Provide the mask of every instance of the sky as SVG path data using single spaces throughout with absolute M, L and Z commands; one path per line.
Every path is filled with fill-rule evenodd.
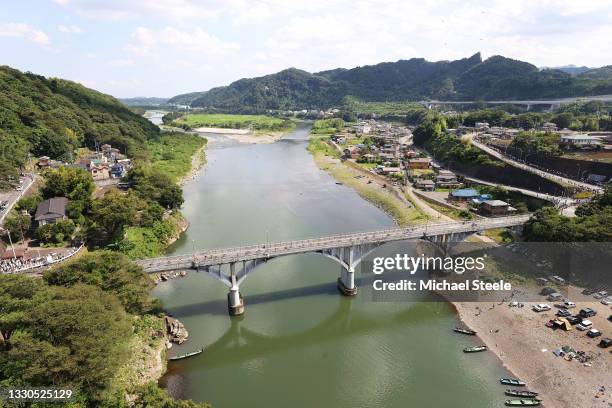
M 348 68 L 402 59 L 423 58 L 433 61 L 460 59 L 481 51 L 484 58 L 499 55 L 530 62 L 540 67 L 572 64 L 596 67 L 612 64 L 612 0 L 490 0 L 480 1 L 458 0 L 68 0 L 23 0 L 5 2 L 0 13 L 0 64 L 44 75 L 70 79 L 117 97 L 153 96 L 170 97 L 181 93 L 206 90 L 216 86 L 226 85 L 240 78 L 267 75 L 293 66 L 311 72 L 341 67 Z

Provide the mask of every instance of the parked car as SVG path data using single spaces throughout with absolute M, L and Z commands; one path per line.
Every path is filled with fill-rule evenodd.
M 600 336 L 603 334 L 598 330 L 593 328 L 587 331 L 587 336 L 592 337 L 590 338 L 595 338 Z
M 601 301 L 600 302 L 605 305 L 609 305 L 612 304 L 612 296 L 608 296 L 608 297 L 601 299 Z
M 565 284 L 566 280 L 556 275 L 552 276 L 551 275 L 551 280 L 555 282 L 556 283 L 561 284 Z
M 578 330 L 583 331 L 590 329 L 592 326 L 592 322 L 589 320 L 584 319 L 581 323 L 576 326 L 577 331 Z
M 578 316 L 570 316 L 566 317 L 566 319 L 571 325 L 575 325 L 579 323 L 581 323 L 582 320 L 583 319 Z
M 585 295 L 591 295 L 596 292 L 596 290 L 588 288 L 585 288 L 581 293 Z
M 563 298 L 562 294 L 561 294 L 557 292 L 553 292 L 555 293 L 551 293 L 548 297 L 548 300 L 551 301 L 555 301 L 560 300 Z
M 571 312 L 565 309 L 560 309 L 556 314 L 557 316 L 562 317 L 566 317 L 571 316 Z
M 612 339 L 608 338 L 603 338 L 598 345 L 602 348 L 607 348 L 611 346 L 612 346 Z
M 573 302 L 566 300 L 563 305 L 564 308 L 567 309 L 575 308 L 576 306 L 577 305 Z
M 597 311 L 591 308 L 583 308 L 585 309 L 581 309 L 579 315 L 584 318 L 588 318 L 596 315 L 597 313 Z
M 601 291 L 594 294 L 593 297 L 596 299 L 600 299 L 606 297 L 608 294 L 608 292 L 604 290 L 605 291 Z
M 551 307 L 547 304 L 536 304 L 538 305 L 534 305 L 532 309 L 533 311 L 538 312 L 547 311 L 551 309 Z
M 548 279 L 541 277 L 539 278 L 537 278 L 536 281 L 539 285 L 543 286 L 547 284 L 548 283 Z
M 548 287 L 544 287 L 540 292 L 541 295 L 546 296 L 547 296 L 551 294 L 556 292 L 556 290 L 552 288 Z

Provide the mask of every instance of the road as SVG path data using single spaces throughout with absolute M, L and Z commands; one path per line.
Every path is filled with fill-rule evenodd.
M 540 170 L 526 164 L 514 160 L 478 141 L 474 138 L 474 134 L 471 134 L 471 141 L 472 145 L 482 150 L 488 154 L 508 164 L 557 183 L 573 186 L 585 190 L 593 191 L 598 193 L 603 191 L 602 187 L 597 186 L 581 182 L 554 174 Z
M 8 205 L 0 214 L 0 226 L 3 225 L 4 220 L 6 216 L 10 211 L 18 200 L 30 189 L 33 184 L 35 176 L 32 174 L 26 174 L 25 176 L 20 178 L 23 182 L 23 187 L 21 191 L 12 190 L 5 192 L 0 192 L 0 201 L 8 201 Z
M 149 273 L 175 269 L 191 269 L 194 262 L 201 266 L 209 266 L 276 257 L 280 256 L 362 245 L 381 244 L 388 242 L 415 239 L 420 239 L 424 236 L 430 237 L 460 233 L 470 233 L 490 229 L 511 227 L 521 225 L 529 219 L 530 215 L 513 216 L 467 221 L 455 221 L 432 224 L 417 227 L 397 228 L 376 231 L 329 236 L 317 238 L 237 247 L 211 249 L 190 254 L 141 260 L 136 262 L 140 265 Z

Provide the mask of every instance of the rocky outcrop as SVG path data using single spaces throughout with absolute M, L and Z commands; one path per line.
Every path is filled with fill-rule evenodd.
M 169 341 L 174 343 L 181 344 L 187 340 L 188 336 L 188 332 L 185 327 L 178 319 L 168 316 L 165 317 L 166 334 Z

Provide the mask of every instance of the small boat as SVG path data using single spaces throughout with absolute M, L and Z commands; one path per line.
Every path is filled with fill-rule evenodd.
M 481 346 L 477 346 L 464 348 L 463 351 L 466 353 L 480 352 L 485 351 L 487 350 L 487 346 L 483 345 Z
M 532 399 L 514 399 L 510 400 L 506 400 L 505 403 L 506 406 L 511 406 L 528 407 L 539 406 L 541 401 L 540 400 Z
M 522 390 L 506 389 L 505 394 L 509 396 L 519 397 L 532 398 L 536 397 L 539 394 L 536 392 Z
M 174 357 L 169 358 L 169 360 L 174 361 L 180 360 L 197 355 L 203 352 L 203 348 L 200 349 L 193 352 L 192 352 L 177 356 L 172 356 Z
M 343 185 L 343 183 L 341 182 L 336 182 L 335 184 L 339 185 Z
M 524 386 L 527 384 L 526 383 L 518 379 L 508 378 L 500 378 L 500 382 L 505 385 L 518 386 Z
M 456 327 L 453 331 L 459 333 L 469 335 L 476 335 L 477 332 L 469 329 L 460 328 Z

